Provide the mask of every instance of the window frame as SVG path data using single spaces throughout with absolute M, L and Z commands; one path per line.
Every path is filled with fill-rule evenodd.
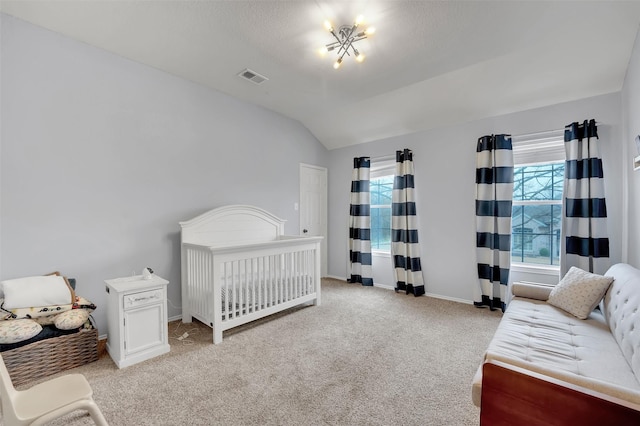
M 512 137 L 514 161 L 514 168 L 565 162 L 564 133 L 564 129 L 554 131 L 542 132 L 529 135 L 516 136 Z M 550 275 L 557 275 L 559 272 L 559 265 L 529 263 L 514 261 L 510 250 L 511 269 L 518 272 L 531 273 Z M 564 187 L 563 193 L 559 200 L 513 200 L 512 204 L 514 207 L 518 205 L 524 206 L 547 205 L 545 206 L 560 205 L 561 213 L 560 233 L 562 233 L 562 213 L 564 198 Z M 513 244 L 514 235 L 512 231 L 511 236 Z M 513 231 L 513 222 L 511 228 Z
M 391 176 L 395 178 L 395 158 L 390 160 L 372 161 L 370 168 L 370 183 L 375 179 Z M 384 249 L 373 248 L 373 228 L 372 226 L 371 231 L 372 255 L 387 257 L 390 257 L 391 253 L 391 249 L 386 250 Z M 371 203 L 370 206 L 371 216 L 373 216 L 373 208 L 387 207 L 387 205 L 380 205 Z M 392 200 L 388 207 L 391 208 Z

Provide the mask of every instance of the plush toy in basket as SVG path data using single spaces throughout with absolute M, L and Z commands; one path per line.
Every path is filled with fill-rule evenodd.
M 92 302 L 75 294 L 75 280 L 62 276 L 57 272 L 43 276 L 35 276 L 2 281 L 0 285 L 0 350 L 15 385 L 97 360 L 97 331 L 92 325 L 90 314 L 97 308 Z M 62 361 L 56 360 L 56 355 L 59 351 Z

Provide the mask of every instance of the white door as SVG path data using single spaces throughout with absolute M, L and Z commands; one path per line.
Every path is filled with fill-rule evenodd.
M 324 238 L 321 244 L 321 276 L 327 276 L 327 170 L 326 168 L 300 163 L 300 210 L 299 212 L 300 234 L 310 236 L 323 236 Z

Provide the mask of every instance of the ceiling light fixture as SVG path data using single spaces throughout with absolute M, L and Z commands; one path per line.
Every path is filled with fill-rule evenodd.
M 357 62 L 362 62 L 365 57 L 353 44 L 356 42 L 366 38 L 375 32 L 375 29 L 371 27 L 362 32 L 355 32 L 363 21 L 363 17 L 359 16 L 352 26 L 344 25 L 339 28 L 337 32 L 329 21 L 324 22 L 325 27 L 334 37 L 336 41 L 328 44 L 321 49 L 322 53 L 326 53 L 337 49 L 338 58 L 333 65 L 334 69 L 338 69 L 342 64 L 344 56 L 353 54 Z

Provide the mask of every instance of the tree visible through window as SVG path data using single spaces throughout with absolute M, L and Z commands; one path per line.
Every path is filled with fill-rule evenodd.
M 370 179 L 370 188 L 371 204 L 370 208 L 371 220 L 371 250 L 390 251 L 391 245 L 391 210 L 394 175 Z
M 564 162 L 523 166 L 514 168 L 514 180 L 512 222 L 512 241 L 511 254 L 513 262 L 548 265 L 559 265 L 562 197 L 564 174 Z

